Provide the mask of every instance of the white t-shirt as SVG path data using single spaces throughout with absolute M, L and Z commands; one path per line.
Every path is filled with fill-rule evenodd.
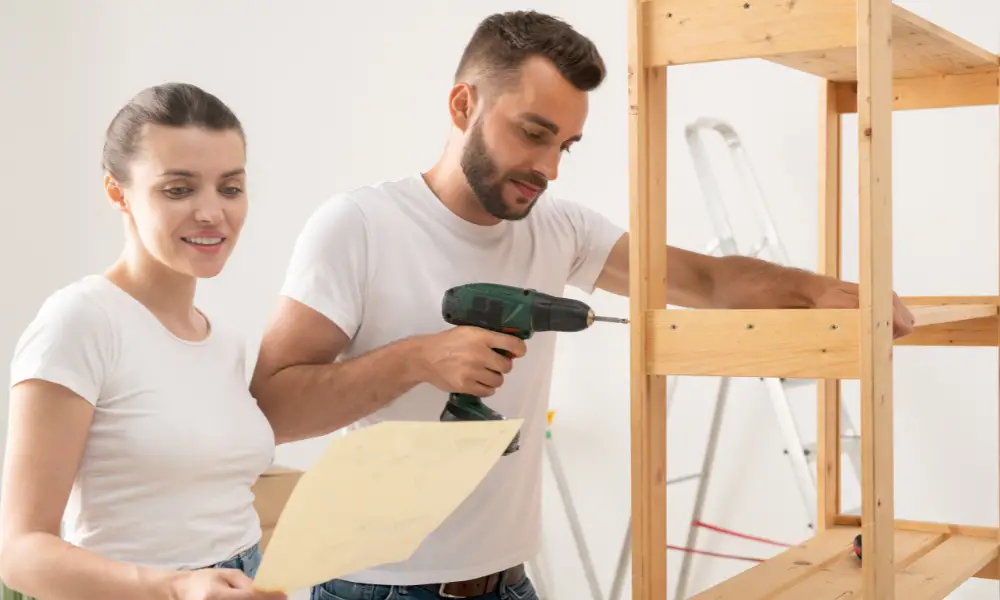
M 530 288 L 561 297 L 568 284 L 590 293 L 608 255 L 624 231 L 598 213 L 546 194 L 525 220 L 483 227 L 463 220 L 442 204 L 419 175 L 358 189 L 330 198 L 311 216 L 296 242 L 282 293 L 323 313 L 353 338 L 343 358 L 351 358 L 409 336 L 439 332 L 450 328 L 440 313 L 445 289 L 470 282 L 488 282 Z M 517 360 L 501 388 L 484 402 L 508 418 L 524 418 L 519 451 L 500 460 L 473 494 L 435 531 L 409 560 L 345 576 L 355 582 L 406 585 L 463 580 L 489 574 L 531 559 L 537 554 L 540 532 L 542 452 L 556 333 L 536 333 L 527 343 L 527 355 Z M 421 384 L 355 426 L 360 427 L 386 420 L 438 420 L 448 395 L 429 384 Z M 386 489 L 402 503 L 408 502 L 406 489 Z
M 18 342 L 11 367 L 11 385 L 33 378 L 54 382 L 69 388 L 95 407 L 89 436 L 64 517 L 65 539 L 75 545 L 123 562 L 168 569 L 205 567 L 230 557 L 258 540 L 261 533 L 250 487 L 273 460 L 274 433 L 247 388 L 244 342 L 213 320 L 209 337 L 201 341 L 185 341 L 175 336 L 139 302 L 102 275 L 89 275 L 55 292 L 45 302 Z

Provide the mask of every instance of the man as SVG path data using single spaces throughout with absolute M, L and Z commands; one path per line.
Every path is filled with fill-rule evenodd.
M 345 192 L 327 201 L 310 218 L 296 244 L 278 308 L 265 335 L 251 388 L 282 442 L 323 435 L 352 424 L 365 425 L 384 420 L 438 420 L 449 391 L 485 396 L 491 407 L 507 417 L 524 417 L 520 451 L 503 458 L 466 502 L 431 535 L 410 560 L 350 575 L 314 588 L 312 598 L 387 598 L 395 585 L 415 599 L 447 597 L 536 598 L 521 565 L 536 554 L 540 527 L 541 457 L 555 334 L 538 335 L 526 344 L 513 337 L 472 328 L 449 328 L 439 313 L 443 294 L 448 287 L 475 281 L 497 282 L 562 295 L 567 284 L 588 292 L 599 289 L 622 295 L 628 294 L 628 235 L 604 217 L 579 205 L 545 194 L 547 184 L 557 178 L 561 154 L 580 140 L 588 110 L 588 93 L 602 82 L 606 69 L 593 43 L 559 20 L 532 11 L 492 15 L 479 25 L 462 55 L 448 104 L 453 130 L 443 155 L 428 172 Z M 715 258 L 669 247 L 670 304 L 694 307 L 857 307 L 857 285 L 744 257 Z M 896 333 L 908 333 L 913 318 L 897 303 Z M 402 503 L 408 502 L 406 489 L 385 489 Z M 492 348 L 510 350 L 513 360 L 498 355 Z

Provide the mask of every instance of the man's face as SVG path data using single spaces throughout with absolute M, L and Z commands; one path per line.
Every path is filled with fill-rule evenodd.
M 574 142 L 579 141 L 588 110 L 588 94 L 577 89 L 561 75 L 551 62 L 538 58 L 527 61 L 522 68 L 520 85 L 502 93 L 487 110 L 478 116 L 467 131 L 461 164 L 471 189 L 487 211 L 498 219 L 517 220 L 525 218 L 549 182 L 557 179 L 560 157 Z

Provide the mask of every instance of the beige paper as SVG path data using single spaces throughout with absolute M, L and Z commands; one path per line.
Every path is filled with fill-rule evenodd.
M 316 463 L 302 475 L 286 504 L 268 544 L 254 582 L 255 588 L 291 592 L 363 569 L 408 559 L 428 536 L 466 499 L 495 465 L 524 420 L 518 419 L 501 421 L 465 422 L 383 422 L 334 439 Z

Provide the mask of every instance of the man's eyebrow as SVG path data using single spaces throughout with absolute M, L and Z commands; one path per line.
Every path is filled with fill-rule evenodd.
M 547 129 L 555 135 L 559 134 L 559 128 L 556 124 L 542 116 L 535 113 L 526 113 L 521 116 L 526 120 L 532 122 Z M 570 141 L 578 142 L 582 139 L 582 135 L 577 135 L 570 138 Z

